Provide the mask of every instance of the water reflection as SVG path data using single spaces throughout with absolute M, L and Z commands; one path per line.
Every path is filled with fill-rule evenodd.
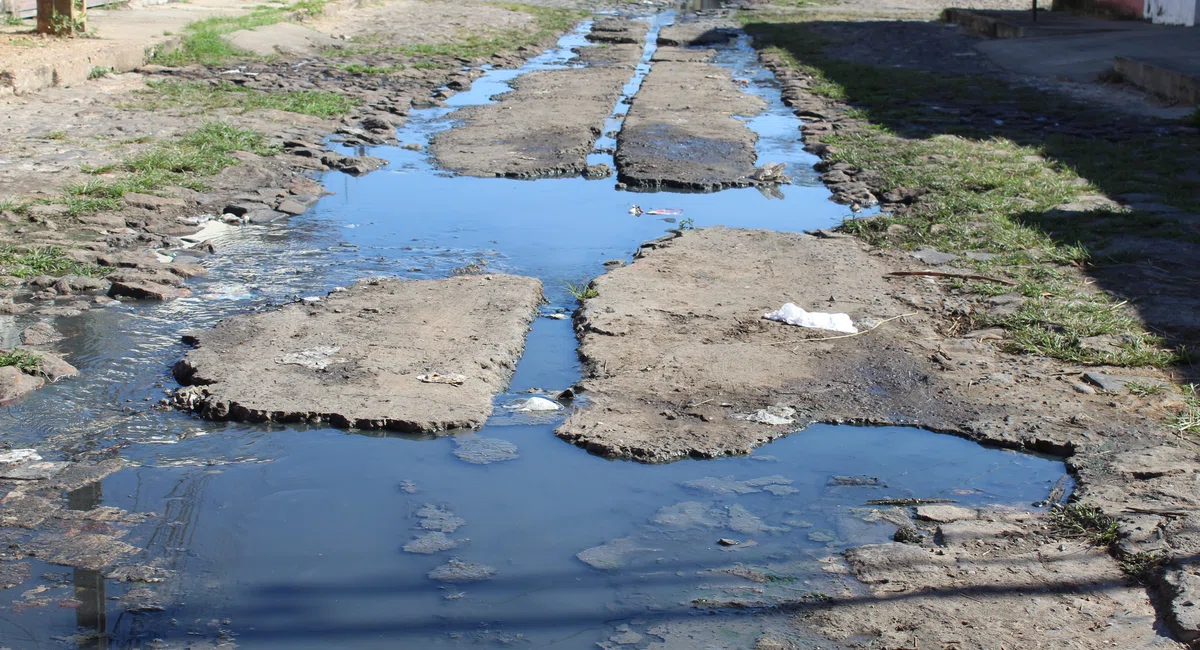
M 74 598 L 80 603 L 76 610 L 76 626 L 82 632 L 76 635 L 77 647 L 81 650 L 107 650 L 109 646 L 107 611 L 106 584 L 103 574 L 94 570 L 75 568 L 73 574 Z M 92 510 L 104 502 L 101 482 L 95 482 L 67 493 L 68 509 L 80 511 Z M 82 633 L 83 629 L 92 633 Z

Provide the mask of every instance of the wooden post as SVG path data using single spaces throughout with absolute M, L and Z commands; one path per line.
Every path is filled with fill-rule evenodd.
M 1038 19 L 1038 4 L 1037 0 L 1032 0 L 1032 20 L 1036 23 Z
M 75 0 L 37 0 L 37 32 L 44 34 L 49 34 L 61 36 L 80 34 L 86 31 L 86 4 L 81 0 L 77 4 Z

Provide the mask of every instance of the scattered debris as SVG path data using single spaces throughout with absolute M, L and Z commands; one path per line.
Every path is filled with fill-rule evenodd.
M 464 384 L 467 378 L 465 375 L 452 373 L 451 374 L 443 375 L 435 373 L 423 374 L 416 377 L 417 380 L 423 383 L 440 384 L 446 384 L 456 386 L 460 386 Z

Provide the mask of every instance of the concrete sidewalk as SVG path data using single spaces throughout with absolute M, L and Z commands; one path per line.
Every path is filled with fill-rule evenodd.
M 52 86 L 67 86 L 86 81 L 94 69 L 111 69 L 118 72 L 129 71 L 143 64 L 155 51 L 179 46 L 179 34 L 187 23 L 214 16 L 232 16 L 247 13 L 261 2 L 253 0 L 192 0 L 147 7 L 112 9 L 93 9 L 88 12 L 89 27 L 96 38 L 63 38 L 45 37 L 32 33 L 33 21 L 26 21 L 27 26 L 0 26 L 0 95 L 29 93 Z
M 974 32 L 989 35 L 994 39 L 978 43 L 975 49 L 999 66 L 1015 74 L 1084 83 L 1093 82 L 1104 73 L 1118 72 L 1131 84 L 1174 102 L 1193 104 L 1200 102 L 1200 28 L 1158 25 L 1140 21 L 1116 21 L 1052 12 L 1040 12 L 1037 23 L 1033 22 L 1030 12 L 970 11 L 954 9 L 946 11 L 946 18 Z

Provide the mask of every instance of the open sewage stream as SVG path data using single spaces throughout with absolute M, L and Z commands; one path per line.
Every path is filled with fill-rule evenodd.
M 462 644 L 568 648 L 671 646 L 673 627 L 703 621 L 724 647 L 750 647 L 773 619 L 743 612 L 854 591 L 853 580 L 825 569 L 849 546 L 887 541 L 909 515 L 906 509 L 866 503 L 881 498 L 949 499 L 968 506 L 1030 507 L 1065 472 L 1061 461 L 996 449 L 918 429 L 813 425 L 759 449 L 749 456 L 651 466 L 599 458 L 554 437 L 563 412 L 529 415 L 507 408 L 536 390 L 551 395 L 574 384 L 580 373 L 570 315 L 577 303 L 567 286 L 604 272 L 606 260 L 628 260 L 639 244 L 681 226 L 726 226 L 798 231 L 836 225 L 844 213 L 817 179 L 799 138 L 797 121 L 744 39 L 719 47 L 716 63 L 731 68 L 768 107 L 746 123 L 758 134 L 758 163 L 785 161 L 792 181 L 774 193 L 747 188 L 708 193 L 637 193 L 615 190 L 613 180 L 543 179 L 536 181 L 458 177 L 437 170 L 424 152 L 397 147 L 371 148 L 390 165 L 365 177 L 330 176 L 327 197 L 306 214 L 284 223 L 230 229 L 214 240 L 221 254 L 205 260 L 210 276 L 192 281 L 192 295 L 167 304 L 127 304 L 59 322 L 82 377 L 45 388 L 0 415 L 12 445 L 66 452 L 112 446 L 130 466 L 71 495 L 71 509 L 108 506 L 150 515 L 123 539 L 141 553 L 135 562 L 158 568 L 157 583 L 120 582 L 96 572 L 31 561 L 32 579 L 0 594 L 0 645 L 16 648 L 78 647 L 415 648 Z M 154 406 L 175 384 L 169 369 L 185 352 L 179 332 L 209 326 L 226 316 L 320 294 L 363 277 L 442 278 L 465 269 L 515 273 L 541 279 L 548 301 L 531 331 L 511 386 L 496 398 L 496 413 L 482 430 L 434 437 L 311 427 L 210 422 Z M 570 68 L 590 22 L 518 70 L 491 70 L 440 108 L 416 111 L 398 135 L 400 143 L 426 145 L 432 133 L 452 126 L 454 108 L 485 103 L 525 71 Z M 644 58 L 624 92 L 632 97 L 649 66 L 657 28 L 673 19 L 671 12 L 655 15 Z M 634 204 L 680 213 L 631 215 Z M 606 133 L 620 128 L 624 99 L 606 125 Z M 599 151 L 588 162 L 612 162 Z

